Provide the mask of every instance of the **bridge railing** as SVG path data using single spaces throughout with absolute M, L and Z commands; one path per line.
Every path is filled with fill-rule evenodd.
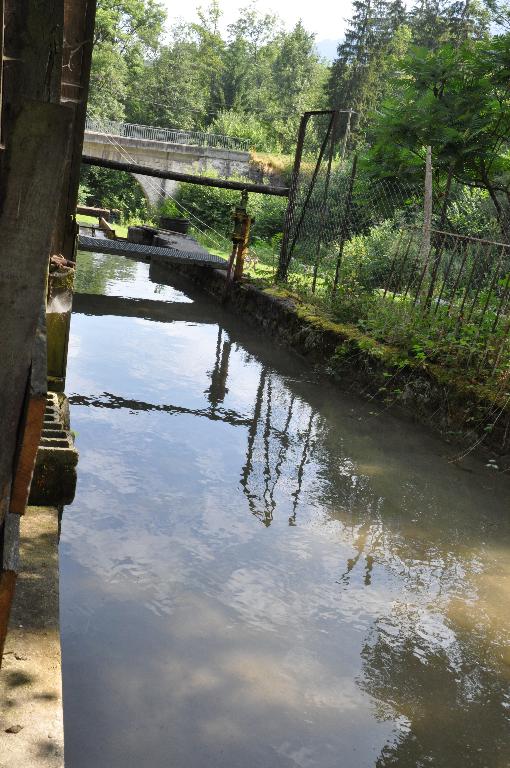
M 230 150 L 249 151 L 249 141 L 245 139 L 196 131 L 188 131 L 132 124 L 108 120 L 97 120 L 87 116 L 86 123 L 86 130 L 112 136 L 157 141 L 166 143 L 215 148 L 220 148 Z

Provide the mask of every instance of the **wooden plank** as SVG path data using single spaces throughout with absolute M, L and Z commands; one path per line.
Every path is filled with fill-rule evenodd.
M 68 161 L 61 186 L 60 206 L 53 244 L 53 252 L 62 254 L 68 260 L 75 261 L 75 251 L 77 228 L 75 216 L 77 202 L 87 104 L 94 33 L 96 6 L 96 0 L 64 0 L 64 41 L 61 95 L 62 102 L 72 114 L 73 118 L 72 136 Z
M 101 217 L 108 221 L 112 212 L 108 209 L 100 208 L 90 206 L 82 205 L 77 205 L 75 213 L 94 217 L 98 219 Z
M 99 219 L 99 229 L 105 233 L 107 239 L 116 239 L 116 235 L 115 230 L 106 220 L 106 219 L 101 216 Z
M 58 205 L 58 194 L 53 193 L 60 188 L 68 146 L 71 116 L 69 110 L 59 105 L 34 101 L 26 103 L 20 111 L 5 151 L 7 177 L 2 178 L 0 220 L 0 319 L 2 354 L 2 365 L 0 369 L 0 421 L 3 431 L 0 447 L 0 509 L 9 492 L 13 463 L 13 457 L 32 357 L 32 349 L 41 303 L 44 298 L 52 232 Z
M 41 311 L 33 348 L 30 381 L 22 423 L 20 431 L 21 437 L 16 460 L 10 502 L 10 513 L 23 515 L 28 501 L 33 473 L 42 430 L 46 405 L 47 385 L 47 368 L 45 306 L 43 304 Z
M 37 100 L 56 103 L 60 101 L 61 76 L 62 72 L 62 46 L 64 11 L 64 0 L 46 0 L 42 3 L 31 0 L 4 0 L 5 11 L 3 103 L 4 107 L 4 142 L 6 146 L 10 143 L 12 129 L 26 100 Z

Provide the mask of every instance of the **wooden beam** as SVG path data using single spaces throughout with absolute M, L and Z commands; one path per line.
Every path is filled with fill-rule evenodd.
M 75 261 L 75 251 L 77 228 L 75 217 L 78 194 L 80 172 L 89 85 L 95 21 L 96 0 L 64 0 L 64 39 L 61 101 L 69 109 L 73 116 L 73 125 L 70 149 L 64 177 L 60 187 L 61 191 L 60 207 L 57 219 L 53 245 L 54 253 L 62 254 L 68 260 Z
M 289 192 L 288 188 L 238 181 L 225 180 L 216 178 L 183 173 L 167 170 L 161 170 L 139 165 L 135 163 L 123 162 L 83 155 L 82 160 L 84 164 L 146 176 L 217 188 L 251 192 L 274 196 L 287 197 Z
M 41 309 L 38 326 L 34 342 L 30 378 L 20 432 L 21 437 L 17 454 L 10 500 L 10 513 L 20 515 L 24 514 L 27 503 L 43 426 L 47 391 L 47 360 L 46 337 L 46 308 L 44 303 Z
M 0 668 L 1 666 L 4 647 L 15 589 L 16 580 L 19 567 L 20 517 L 9 513 L 6 517 L 2 532 L 2 557 L 0 561 Z
M 64 169 L 70 132 L 71 114 L 66 108 L 55 104 L 33 101 L 25 104 L 18 116 L 5 151 L 8 172 L 0 198 L 0 226 L 2 257 L 0 268 L 0 315 L 2 362 L 0 369 L 0 421 L 3 431 L 0 447 L 0 509 L 4 509 L 11 482 L 14 448 L 18 441 L 18 432 L 32 355 L 32 350 L 41 304 L 44 298 L 51 239 L 58 206 L 58 193 Z
M 3 652 L 8 628 L 11 609 L 14 597 L 17 574 L 12 571 L 6 571 L 0 570 L 0 667 L 1 669 Z

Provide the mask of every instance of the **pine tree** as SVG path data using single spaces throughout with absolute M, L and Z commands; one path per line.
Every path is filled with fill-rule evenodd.
M 379 90 L 377 83 L 379 77 L 380 63 L 397 30 L 406 20 L 406 10 L 402 0 L 355 0 L 353 4 L 354 12 L 343 42 L 338 46 L 338 56 L 332 67 L 329 83 L 330 102 L 338 109 L 353 109 L 359 112 L 366 112 L 373 101 L 374 96 Z
M 480 39 L 487 34 L 490 24 L 490 14 L 484 6 L 477 0 L 424 0 L 420 0 L 410 13 L 409 20 L 413 35 L 413 44 L 434 51 L 447 42 L 458 44 L 467 38 Z

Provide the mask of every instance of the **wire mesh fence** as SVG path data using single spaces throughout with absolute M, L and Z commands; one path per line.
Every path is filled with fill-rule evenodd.
M 510 354 L 509 338 L 510 324 L 510 245 L 432 229 L 432 248 L 423 261 L 422 231 L 416 227 L 395 232 L 394 249 L 377 269 L 358 258 L 344 273 L 341 285 L 342 296 L 365 293 L 371 297 L 364 307 L 365 315 L 361 323 L 383 340 L 399 341 L 399 334 L 407 335 L 411 343 L 411 350 L 417 358 L 424 357 L 432 361 L 460 366 L 477 376 L 503 373 Z
M 424 216 L 424 184 L 374 178 L 359 164 L 357 154 L 348 151 L 349 124 L 339 131 L 338 117 L 331 113 L 311 113 L 302 123 L 301 147 L 316 147 L 297 156 L 291 188 L 277 275 L 317 303 L 325 304 L 340 321 L 354 323 L 374 337 L 402 348 L 417 358 L 462 368 L 475 378 L 507 377 L 510 370 L 510 245 L 505 237 L 504 218 L 487 208 L 491 203 L 476 198 L 477 207 L 460 218 L 459 203 L 466 191 L 458 186 L 449 200 L 451 187 L 432 190 L 432 228 L 427 229 Z M 491 236 L 479 238 L 464 230 L 471 226 Z

